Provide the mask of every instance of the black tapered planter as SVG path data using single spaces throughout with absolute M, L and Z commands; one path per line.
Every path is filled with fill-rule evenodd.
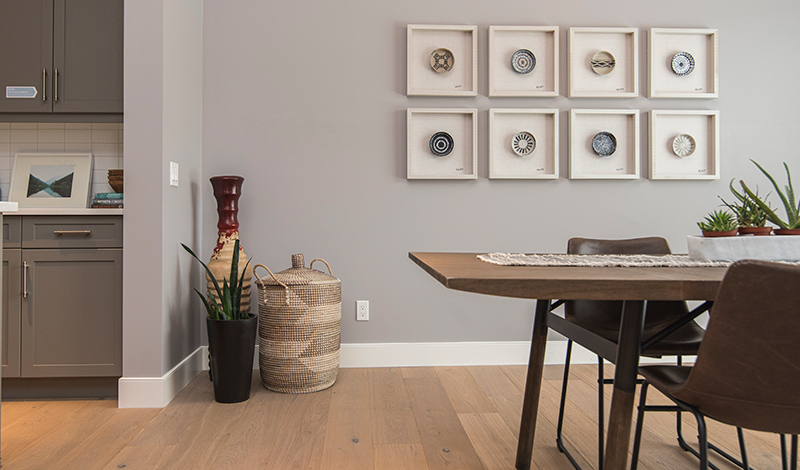
M 207 327 L 211 360 L 210 371 L 213 382 L 215 401 L 222 403 L 236 403 L 249 399 L 253 369 L 255 340 L 257 331 L 257 316 L 250 314 L 250 318 L 242 320 L 214 320 L 207 316 Z

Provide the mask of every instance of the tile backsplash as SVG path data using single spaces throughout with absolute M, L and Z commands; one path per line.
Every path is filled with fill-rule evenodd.
M 41 153 L 48 152 L 71 153 L 92 153 L 94 157 L 91 194 L 113 191 L 107 182 L 107 169 L 123 169 L 123 123 L 0 123 L 0 200 L 7 201 L 9 193 L 15 153 Z

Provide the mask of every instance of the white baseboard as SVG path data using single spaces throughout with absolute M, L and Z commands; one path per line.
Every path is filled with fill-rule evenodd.
M 496 342 L 401 343 L 350 343 L 340 345 L 340 368 L 350 368 L 495 365 L 527 365 L 530 351 L 530 341 L 502 341 Z M 158 408 L 166 406 L 201 371 L 208 369 L 208 355 L 207 346 L 202 346 L 162 377 L 143 377 L 139 378 L 123 377 L 119 379 L 119 408 Z M 562 340 L 547 341 L 545 364 L 564 364 L 567 342 Z M 597 362 L 596 355 L 576 343 L 572 349 L 572 364 L 593 364 Z M 258 345 L 256 345 L 253 368 L 258 370 Z M 660 362 L 654 359 L 641 358 L 643 363 Z M 660 361 L 674 362 L 674 357 L 666 357 Z M 692 363 L 694 358 L 687 358 L 686 363 Z
M 200 347 L 161 377 L 123 377 L 118 380 L 118 408 L 163 408 L 204 369 L 205 358 L 207 357 L 207 347 Z

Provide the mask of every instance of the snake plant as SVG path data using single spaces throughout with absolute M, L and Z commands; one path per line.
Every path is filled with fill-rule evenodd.
M 209 291 L 207 300 L 197 289 L 194 289 L 200 298 L 205 307 L 210 318 L 214 320 L 232 320 L 245 319 L 249 318 L 249 313 L 240 311 L 242 292 L 246 270 L 249 260 L 242 272 L 240 279 L 238 275 L 239 253 L 239 240 L 237 239 L 234 244 L 230 274 L 231 285 L 229 285 L 227 280 L 223 278 L 223 286 L 220 288 L 218 281 L 208 267 L 189 247 L 181 243 L 182 247 L 198 261 L 202 264 L 209 278 L 212 282 L 216 291 L 216 295 Z
M 773 223 L 784 229 L 793 229 L 800 228 L 800 201 L 795 203 L 795 195 L 791 181 L 791 177 L 788 165 L 784 162 L 783 164 L 786 171 L 788 184 L 785 188 L 785 194 L 775 180 L 763 167 L 753 160 L 751 160 L 770 181 L 780 197 L 785 209 L 787 217 L 786 221 L 782 220 L 772 209 L 751 190 L 747 186 L 742 180 L 740 182 L 746 194 L 752 198 L 758 205 L 762 209 L 767 213 L 768 220 Z

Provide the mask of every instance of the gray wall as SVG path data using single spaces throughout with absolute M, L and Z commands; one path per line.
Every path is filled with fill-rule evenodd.
M 254 261 L 278 270 L 289 267 L 292 252 L 327 259 L 343 284 L 343 343 L 529 340 L 533 303 L 448 291 L 408 260 L 407 251 L 497 251 L 560 252 L 572 236 L 621 238 L 654 235 L 666 236 L 675 252 L 686 252 L 686 235 L 699 232 L 694 223 L 716 207 L 731 178 L 744 178 L 766 189 L 767 182 L 747 159 L 755 158 L 782 178 L 780 161 L 788 161 L 800 172 L 796 154 L 800 65 L 792 56 L 800 43 L 800 3 L 784 0 L 762 2 L 720 0 L 616 1 L 407 1 L 265 2 L 261 0 L 207 1 L 204 8 L 203 203 L 203 252 L 210 253 L 215 237 L 215 204 L 207 178 L 231 173 L 245 177 L 240 215 L 242 245 Z M 487 110 L 493 107 L 560 108 L 561 175 L 567 175 L 567 111 L 572 108 L 629 108 L 641 110 L 641 174 L 647 175 L 647 112 L 651 109 L 716 109 L 721 111 L 721 179 L 717 181 L 569 181 L 488 181 Z M 646 91 L 646 34 L 650 27 L 718 28 L 720 32 L 720 98 L 712 100 L 566 99 L 566 33 L 570 26 L 639 27 L 640 90 Z M 405 179 L 405 112 L 408 107 L 478 107 L 479 175 L 478 181 L 409 181 Z M 561 98 L 487 98 L 487 29 L 489 25 L 558 25 L 561 29 Z M 406 24 L 478 24 L 479 85 L 477 98 L 405 97 Z M 372 302 L 369 323 L 354 322 L 356 299 Z
M 199 283 L 199 272 L 191 259 L 180 247 L 180 241 L 199 249 L 201 242 L 200 186 L 202 158 L 202 2 L 195 0 L 138 0 L 125 2 L 125 152 L 132 157 L 125 162 L 126 191 L 123 314 L 123 376 L 128 377 L 160 377 L 200 346 L 202 316 L 197 308 L 190 285 Z M 182 183 L 177 187 L 169 186 L 169 161 L 179 162 Z

